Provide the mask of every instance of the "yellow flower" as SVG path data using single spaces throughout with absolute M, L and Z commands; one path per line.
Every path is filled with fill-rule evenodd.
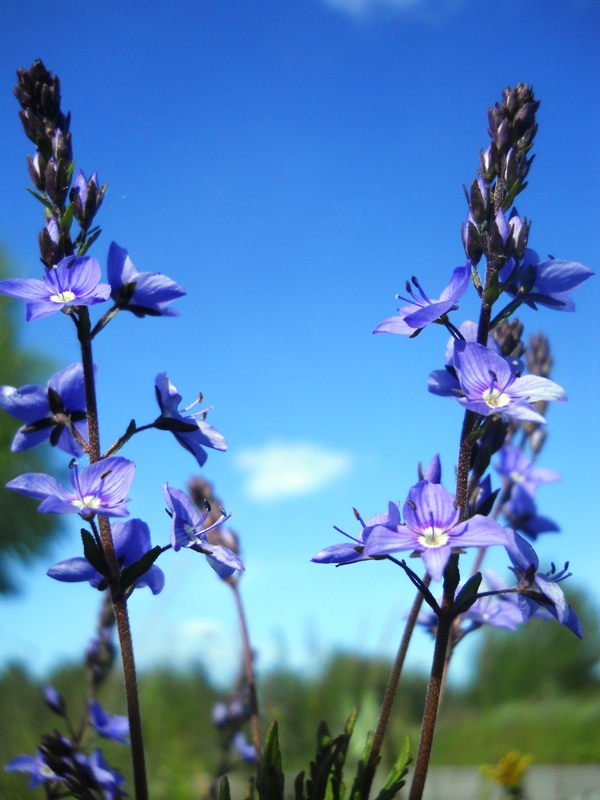
M 495 767 L 490 765 L 481 765 L 480 770 L 486 777 L 503 786 L 513 789 L 520 787 L 523 777 L 533 759 L 532 755 L 525 755 L 521 756 L 517 751 L 509 751 L 498 763 Z

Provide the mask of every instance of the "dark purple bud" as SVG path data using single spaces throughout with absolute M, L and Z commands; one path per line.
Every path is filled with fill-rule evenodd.
M 36 189 L 42 192 L 45 190 L 45 168 L 38 151 L 33 159 L 28 154 L 27 157 L 28 169 L 30 177 Z
M 511 137 L 511 130 L 509 121 L 504 119 L 498 128 L 497 135 L 494 137 L 496 146 L 499 152 L 503 153 L 506 152 L 509 146 Z
M 485 152 L 481 149 L 480 154 L 480 172 L 485 181 L 491 184 L 496 174 L 492 149 L 494 144 L 491 144 Z
M 520 107 L 515 116 L 513 122 L 513 137 L 515 141 L 527 130 L 533 126 L 535 122 L 535 114 L 539 103 L 527 103 Z
M 97 173 L 93 173 L 89 180 L 86 180 L 82 170 L 78 170 L 70 196 L 71 201 L 74 203 L 74 215 L 84 231 L 89 228 L 96 214 L 102 203 L 107 186 L 106 184 L 99 188 L 98 182 Z
M 507 192 L 509 192 L 518 179 L 521 178 L 521 173 L 519 160 L 517 156 L 517 152 L 515 148 L 511 146 L 504 160 L 503 176 Z
M 489 189 L 483 178 L 480 177 L 472 182 L 470 193 L 470 208 L 475 221 L 480 224 L 486 220 L 488 212 L 490 199 L 489 196 Z
M 54 687 L 47 683 L 44 688 L 44 699 L 49 708 L 55 713 L 61 716 L 66 716 L 66 705 L 62 696 Z
M 463 244 L 467 257 L 476 265 L 480 260 L 483 253 L 481 241 L 472 215 L 470 211 L 462 228 L 462 234 Z
M 52 153 L 57 162 L 64 160 L 69 162 L 72 160 L 71 133 L 64 134 L 62 130 L 58 129 L 54 133 L 52 139 Z
M 527 247 L 529 228 L 526 218 L 521 219 L 515 209 L 512 210 L 508 223 L 509 227 L 512 233 L 512 242 L 515 253 L 520 260 L 523 256 Z

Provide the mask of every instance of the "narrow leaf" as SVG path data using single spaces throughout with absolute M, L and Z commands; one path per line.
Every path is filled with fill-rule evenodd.
M 54 207 L 52 203 L 46 198 L 34 190 L 29 187 L 25 187 L 27 191 L 31 194 L 40 202 L 47 208 L 54 213 Z
M 229 781 L 227 776 L 223 776 L 220 782 L 218 800 L 231 800 L 230 788 Z
M 478 572 L 468 579 L 456 597 L 455 602 L 455 616 L 464 613 L 476 601 L 479 588 L 482 581 L 482 574 Z
M 366 741 L 362 756 L 357 765 L 357 771 L 353 783 L 350 795 L 349 800 L 357 800 L 360 796 L 366 767 L 370 754 L 372 748 L 374 735 L 373 732 L 369 732 Z
M 130 587 L 144 574 L 148 571 L 162 552 L 162 548 L 158 545 L 145 553 L 139 560 L 138 560 L 129 565 L 121 574 L 120 583 L 122 590 L 125 591 Z
M 103 577 L 108 578 L 110 574 L 110 570 L 107 563 L 103 552 L 98 547 L 93 535 L 83 527 L 81 533 L 84 551 L 84 557 Z
M 64 213 L 60 223 L 60 228 L 61 232 L 68 232 L 71 226 L 74 214 L 74 204 L 70 203 L 67 207 Z
M 404 745 L 381 790 L 376 799 L 377 800 L 392 800 L 405 783 L 403 779 L 406 775 L 408 771 L 408 765 L 411 761 L 410 746 L 410 737 L 407 736 Z

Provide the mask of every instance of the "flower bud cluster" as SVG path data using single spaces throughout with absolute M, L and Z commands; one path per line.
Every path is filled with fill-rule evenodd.
M 104 789 L 114 800 L 126 796 L 120 788 L 124 782 L 124 778 L 116 771 L 111 769 L 104 760 L 100 751 L 96 750 L 92 756 L 87 758 L 81 754 L 71 741 L 56 731 L 43 736 L 38 750 L 40 765 L 39 771 L 42 780 L 58 781 L 75 797 L 84 800 L 99 796 L 105 796 Z M 49 785 L 47 793 L 49 797 L 65 796 L 63 792 L 54 794 Z
M 526 355 L 527 369 L 531 374 L 546 378 L 550 374 L 553 364 L 553 360 L 548 339 L 543 333 L 539 332 L 531 337 L 530 335 Z M 533 453 L 537 455 L 544 445 L 546 438 L 546 433 L 543 427 L 530 423 L 525 423 L 523 427 Z M 548 404 L 538 400 L 536 406 L 543 416 Z
M 29 175 L 46 209 L 46 226 L 37 234 L 42 262 L 48 267 L 55 265 L 65 257 L 73 254 L 77 248 L 81 255 L 86 247 L 86 238 L 94 217 L 102 202 L 107 185 L 99 186 L 96 172 L 87 181 L 80 169 L 77 175 L 74 186 L 70 189 L 74 166 L 69 114 L 65 116 L 61 109 L 60 80 L 49 72 L 41 61 L 37 60 L 29 70 L 22 68 L 17 71 L 18 82 L 14 91 L 22 108 L 19 113 L 26 135 L 36 146 L 37 150 L 34 156 L 27 155 Z M 73 216 L 81 226 L 81 230 L 74 243 L 71 239 L 70 229 Z
M 514 211 L 507 220 L 505 215 L 517 194 L 526 187 L 526 178 L 534 158 L 526 155 L 531 148 L 538 128 L 535 117 L 540 102 L 534 99 L 533 90 L 526 84 L 519 84 L 513 89 L 507 88 L 503 90 L 503 101 L 488 109 L 489 131 L 492 141 L 487 150 L 481 152 L 478 178 L 474 179 L 467 195 L 469 211 L 466 221 L 462 228 L 462 239 L 467 256 L 476 265 L 484 254 L 495 270 L 501 269 L 511 257 L 522 259 L 526 249 L 530 225 Z

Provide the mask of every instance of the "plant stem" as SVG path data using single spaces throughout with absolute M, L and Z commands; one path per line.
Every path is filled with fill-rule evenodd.
M 432 669 L 427 691 L 419 748 L 410 792 L 409 800 L 421 800 L 423 794 L 430 758 L 445 667 L 447 646 L 453 621 L 452 614 L 452 598 L 448 598 L 445 593 L 438 623 Z
M 418 754 L 409 800 L 421 800 L 425 784 L 431 753 L 440 699 L 444 681 L 445 670 L 449 662 L 448 647 L 454 623 L 453 611 L 454 599 L 454 590 L 448 592 L 445 584 L 442 607 L 439 615 L 432 668 L 428 686 Z M 464 416 L 460 440 L 455 501 L 455 505 L 460 510 L 460 521 L 466 520 L 469 495 L 470 452 L 472 447 L 469 440 L 478 416 L 468 409 Z M 485 300 L 485 295 L 494 271 L 493 265 L 488 260 L 485 284 L 478 326 L 477 342 L 486 347 L 491 323 L 492 304 Z
M 130 732 L 135 791 L 135 800 L 148 800 L 148 796 L 143 739 L 135 665 L 132 640 L 125 597 L 120 586 L 120 570 L 115 551 L 109 519 L 99 516 L 98 521 L 104 553 L 111 572 L 108 582 L 120 640 Z M 86 400 L 89 444 L 89 459 L 91 464 L 98 462 L 101 458 L 99 428 L 89 313 L 86 306 L 78 308 L 77 330 L 81 348 Z
M 257 694 L 253 666 L 253 660 L 246 618 L 237 580 L 229 581 L 234 594 L 235 600 L 240 622 L 244 655 L 244 659 L 247 684 L 248 684 L 253 742 L 256 750 L 257 765 L 259 762 L 261 747 L 260 740 L 259 717 Z
M 389 719 L 406 655 L 423 600 L 422 592 L 417 593 L 407 620 L 401 641 L 386 689 L 371 749 L 365 770 L 361 789 L 360 800 L 368 800 L 374 776 L 379 760 L 379 754 Z M 427 587 L 432 579 L 427 573 L 422 580 Z

